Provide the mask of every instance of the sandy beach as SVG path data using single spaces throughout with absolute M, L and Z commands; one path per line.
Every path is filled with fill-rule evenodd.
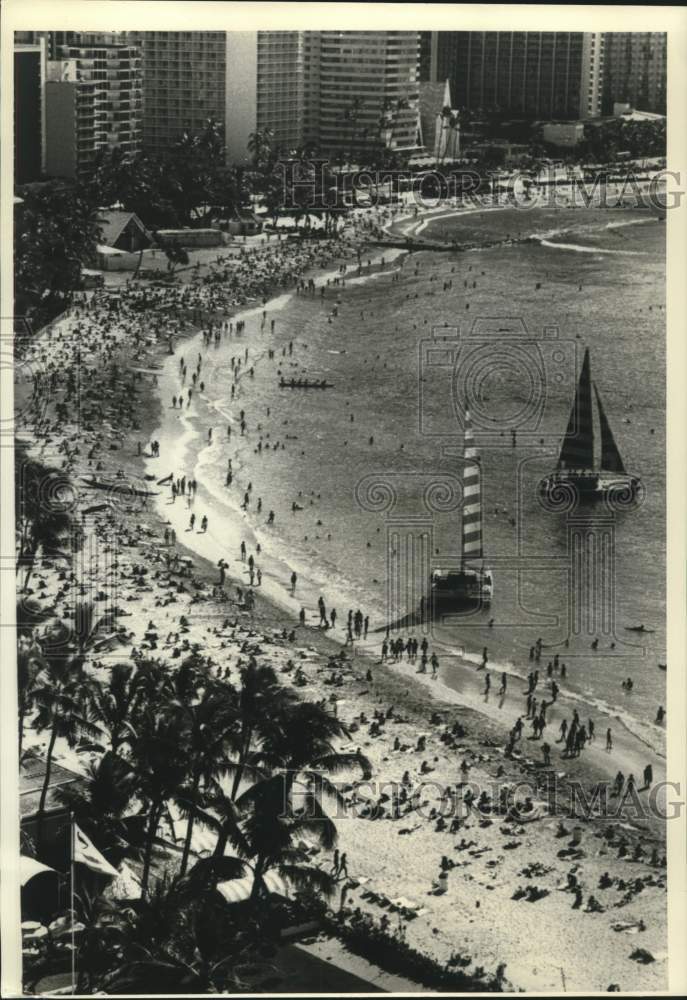
M 340 778 L 349 807 L 335 819 L 350 878 L 339 902 L 344 913 L 360 908 L 442 963 L 452 962 L 479 980 L 479 968 L 494 977 L 501 966 L 504 989 L 550 992 L 625 989 L 646 992 L 666 989 L 666 885 L 664 821 L 646 809 L 649 792 L 638 792 L 644 815 L 638 815 L 632 796 L 619 811 L 617 798 L 609 797 L 611 817 L 586 814 L 582 797 L 620 771 L 640 777 L 649 761 L 657 784 L 665 777 L 664 760 L 616 725 L 614 753 L 605 753 L 602 726 L 582 757 L 547 768 L 538 743 L 524 738 L 506 755 L 508 731 L 523 713 L 522 679 L 511 678 L 512 697 L 500 708 L 495 694 L 486 702 L 476 661 L 437 644 L 440 659 L 453 665 L 436 679 L 418 674 L 405 655 L 398 663 L 380 663 L 383 623 L 374 620 L 367 639 L 346 644 L 345 610 L 355 606 L 355 593 L 327 588 L 327 606 L 340 609 L 337 628 L 318 629 L 321 581 L 272 541 L 268 526 L 258 529 L 238 504 L 216 495 L 198 473 L 198 434 L 206 402 L 199 391 L 188 408 L 170 405 L 179 390 L 180 356 L 192 371 L 200 353 L 204 378 L 209 368 L 203 330 L 179 320 L 183 291 L 165 314 L 144 301 L 138 311 L 108 311 L 103 294 L 76 308 L 43 333 L 26 371 L 60 366 L 62 380 L 81 366 L 81 411 L 62 420 L 54 410 L 60 394 L 32 398 L 30 378 L 18 386 L 18 442 L 45 465 L 65 469 L 77 487 L 75 514 L 94 508 L 103 497 L 86 484 L 93 475 L 124 486 L 106 495 L 105 506 L 81 518 L 99 559 L 84 568 L 83 583 L 117 613 L 118 627 L 88 668 L 102 675 L 137 650 L 172 666 L 182 650 L 194 649 L 225 677 L 235 677 L 251 652 L 312 700 L 326 699 L 349 728 L 351 749 L 361 748 L 373 765 L 365 780 Z M 299 302 L 295 287 L 272 287 L 267 302 L 214 303 L 210 284 L 202 310 L 216 310 L 216 324 L 248 324 L 241 337 L 222 329 L 216 364 L 226 365 L 226 355 L 247 351 L 250 364 L 260 364 L 269 342 L 261 343 L 257 325 L 265 309 L 266 325 Z M 60 613 L 72 606 L 78 594 L 48 561 L 34 573 L 31 598 Z M 316 290 L 334 278 L 342 262 L 355 271 L 356 245 L 346 241 L 329 249 L 320 267 L 305 259 L 298 280 L 312 279 Z M 350 276 L 347 284 L 388 281 L 395 255 L 379 251 L 360 277 Z M 262 572 L 253 607 L 245 607 L 249 565 L 240 557 L 242 541 Z M 166 477 L 199 479 L 192 503 L 185 491 L 173 498 Z M 557 740 L 559 720 L 572 710 L 564 695 L 549 717 L 549 742 Z M 59 745 L 58 760 L 81 771 L 91 757 Z M 219 413 L 212 448 L 227 453 Z M 25 745 L 40 747 L 43 740 L 27 728 Z M 93 418 L 108 386 L 108 410 Z M 116 554 L 111 577 L 103 579 L 102 567 Z M 348 291 L 329 288 L 329 302 Z M 151 496 L 126 493 L 128 483 Z M 328 869 L 332 860 L 320 854 L 316 861 Z M 294 569 L 299 583 L 290 593 Z

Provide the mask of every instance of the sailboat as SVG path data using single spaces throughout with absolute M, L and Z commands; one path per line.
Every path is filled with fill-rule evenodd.
M 433 613 L 469 608 L 489 607 L 492 598 L 493 586 L 491 571 L 484 568 L 482 530 L 482 494 L 480 458 L 476 450 L 469 412 L 465 416 L 463 492 L 464 502 L 462 521 L 461 559 L 459 568 L 437 569 L 431 573 L 430 586 Z
M 580 499 L 589 501 L 604 497 L 611 491 L 623 490 L 634 497 L 640 489 L 640 479 L 627 473 L 604 409 L 598 388 L 591 378 L 590 353 L 587 347 L 568 424 L 555 471 L 543 480 L 540 487 L 543 494 L 547 494 L 563 484 L 570 484 L 575 488 Z M 597 410 L 600 435 L 600 454 L 595 455 L 594 402 Z

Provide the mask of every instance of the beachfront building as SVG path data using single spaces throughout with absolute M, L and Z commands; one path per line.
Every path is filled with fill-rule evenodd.
M 357 151 L 373 149 L 412 153 L 420 148 L 419 123 L 419 33 L 410 31 L 314 31 L 305 33 L 304 98 L 304 124 L 305 140 L 317 146 L 323 155 L 354 158 Z
M 47 175 L 72 179 L 86 177 L 93 166 L 97 152 L 101 149 L 118 147 L 131 156 L 140 149 L 141 77 L 140 52 L 119 33 L 64 33 L 71 36 L 61 44 L 51 40 L 51 50 L 57 57 L 48 60 L 45 87 L 46 148 L 45 167 Z
M 45 114 L 44 91 L 47 64 L 46 55 L 46 40 L 40 37 L 35 40 L 19 41 L 15 36 L 14 56 L 14 184 L 22 184 L 38 180 L 45 168 Z
M 613 113 L 614 104 L 628 104 L 637 110 L 662 114 L 666 113 L 667 51 L 667 34 L 658 32 L 613 32 L 605 35 L 605 68 L 603 92 L 603 111 L 607 114 Z
M 248 149 L 250 135 L 256 132 L 270 130 L 272 147 L 285 153 L 300 148 L 303 140 L 303 32 L 290 31 L 227 32 L 227 94 L 225 115 L 227 158 L 230 163 L 247 162 L 253 156 Z
M 165 152 L 186 133 L 199 135 L 210 118 L 224 128 L 228 163 L 242 163 L 249 159 L 247 148 L 250 133 L 270 128 L 275 146 L 288 148 L 299 145 L 302 135 L 302 33 L 294 31 L 235 32 L 231 31 L 161 31 L 130 33 L 142 51 L 144 92 L 143 109 L 143 147 L 155 153 Z
M 566 32 L 467 32 L 423 32 L 420 47 L 420 65 L 423 79 L 434 83 L 449 78 L 455 105 L 477 113 L 496 111 L 525 117 L 570 119 L 593 117 L 600 114 L 604 57 L 604 36 L 600 33 Z
M 227 31 L 147 31 L 129 33 L 129 37 L 140 47 L 142 59 L 143 94 L 142 123 L 142 147 L 154 153 L 165 152 L 186 133 L 199 134 L 209 118 L 223 124 L 225 114 L 227 67 Z

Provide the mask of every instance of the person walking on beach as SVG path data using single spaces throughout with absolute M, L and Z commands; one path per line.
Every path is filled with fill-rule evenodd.
M 432 678 L 436 679 L 439 667 L 439 663 L 437 655 L 433 652 L 431 659 L 432 674 Z
M 291 575 L 290 581 L 291 585 L 291 594 L 294 595 L 295 593 L 297 581 L 297 575 L 294 570 Z
M 204 515 L 201 521 L 201 532 L 207 532 L 208 524 L 208 519 L 206 515 Z
M 193 512 L 190 517 L 190 519 L 189 526 L 190 524 L 189 530 L 193 531 L 195 522 L 195 515 Z
M 305 610 L 302 606 L 299 613 L 299 618 L 300 624 L 301 626 L 305 626 L 306 616 Z
M 653 782 L 653 770 L 651 764 L 647 764 L 643 771 L 644 783 L 643 789 L 649 789 Z
M 612 733 L 611 728 L 608 728 L 606 734 L 606 752 L 611 752 L 613 748 Z
M 246 549 L 245 540 L 244 542 L 242 539 L 240 547 L 241 559 L 244 563 L 246 559 Z
M 387 661 L 388 653 L 388 642 L 386 638 L 385 638 L 382 644 L 381 653 L 381 662 L 384 663 Z
M 337 617 L 337 613 L 335 608 L 333 608 L 330 613 L 330 618 L 331 626 L 332 630 L 335 626 L 336 621 Z

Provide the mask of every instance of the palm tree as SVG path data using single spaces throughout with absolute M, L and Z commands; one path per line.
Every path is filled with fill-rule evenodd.
M 165 803 L 176 795 L 183 784 L 188 772 L 188 762 L 184 747 L 185 737 L 179 726 L 177 716 L 169 710 L 168 704 L 159 699 L 146 705 L 140 714 L 136 736 L 132 745 L 132 758 L 137 777 L 138 791 L 146 806 L 148 819 L 145 837 L 143 870 L 141 884 L 143 898 L 147 895 L 153 848 Z
M 127 942 L 126 923 L 121 907 L 116 900 L 109 899 L 100 892 L 89 893 L 85 888 L 74 896 L 74 918 L 82 927 L 79 938 L 76 988 L 79 994 L 95 993 L 100 987 L 103 979 L 111 968 L 113 960 L 123 954 Z
M 137 786 L 137 775 L 132 765 L 112 751 L 108 751 L 96 762 L 91 764 L 82 780 L 75 785 L 68 785 L 56 790 L 56 798 L 69 809 L 78 824 L 104 855 L 115 867 L 126 858 L 139 856 L 142 847 L 145 818 L 132 812 L 132 804 L 136 802 Z
M 274 134 L 272 129 L 268 128 L 263 128 L 250 133 L 248 140 L 247 147 L 253 158 L 253 164 L 256 170 L 264 170 L 271 162 L 272 158 L 273 142 Z
M 15 313 L 30 318 L 37 327 L 70 305 L 74 289 L 80 286 L 82 265 L 92 260 L 100 237 L 100 228 L 97 221 L 97 207 L 82 188 L 71 187 L 61 180 L 34 187 L 21 189 L 23 200 L 22 211 L 16 217 L 14 248 Z
M 94 720 L 108 733 L 112 753 L 116 754 L 125 742 L 131 743 L 135 737 L 134 720 L 136 706 L 141 695 L 144 684 L 144 677 L 141 670 L 135 670 L 130 663 L 117 663 L 111 670 L 107 683 L 102 683 L 93 677 L 90 681 L 91 705 Z
M 23 586 L 26 592 L 39 552 L 48 557 L 69 559 L 69 554 L 63 549 L 71 534 L 71 518 L 69 513 L 72 495 L 71 483 L 63 473 L 48 469 L 36 462 L 25 462 L 17 479 L 16 509 L 18 513 L 19 543 L 17 570 L 27 565 L 27 571 Z
M 92 723 L 83 685 L 72 669 L 70 662 L 46 653 L 44 666 L 37 677 L 34 690 L 34 701 L 38 708 L 34 724 L 38 732 L 49 731 L 49 741 L 45 761 L 45 774 L 38 808 L 36 838 L 37 846 L 41 846 L 45 805 L 50 781 L 54 750 L 58 737 L 65 739 L 70 747 L 74 747 L 82 735 L 96 740 L 101 734 L 100 729 Z
M 123 916 L 121 923 L 125 930 L 126 943 L 114 969 L 99 984 L 107 994 L 124 993 L 132 995 L 165 994 L 204 994 L 252 992 L 251 982 L 257 976 L 264 979 L 266 970 L 262 956 L 268 943 L 268 928 L 243 912 L 234 911 L 211 889 L 187 876 L 160 879 L 146 899 L 138 901 Z M 235 864 L 231 872 L 239 874 Z
M 219 782 L 213 781 L 208 788 L 199 795 L 194 802 L 189 798 L 178 798 L 178 803 L 183 815 L 188 816 L 193 815 L 195 821 L 212 830 L 218 835 L 213 854 L 214 859 L 223 858 L 228 843 L 233 836 L 238 836 L 240 832 L 239 819 L 239 811 L 234 800 L 225 794 Z
M 227 754 L 229 740 L 235 729 L 236 723 L 235 701 L 229 695 L 229 690 L 226 685 L 214 684 L 205 688 L 198 701 L 190 704 L 179 704 L 177 709 L 179 719 L 186 734 L 186 750 L 190 761 L 191 779 L 189 787 L 182 790 L 178 799 L 181 803 L 194 805 L 198 801 L 201 782 L 205 789 L 215 780 L 227 772 L 229 765 Z M 190 809 L 180 871 L 182 877 L 186 871 L 190 853 L 195 813 Z
M 238 707 L 239 728 L 234 743 L 236 762 L 231 798 L 236 799 L 243 776 L 250 763 L 250 757 L 255 749 L 254 742 L 257 735 L 264 736 L 271 731 L 271 716 L 296 700 L 296 695 L 281 685 L 273 668 L 252 662 L 243 670 Z
M 299 702 L 274 713 L 274 724 L 266 735 L 258 759 L 273 768 L 279 767 L 283 772 L 286 787 L 290 801 L 296 781 L 300 778 L 304 780 L 312 796 L 311 806 L 318 815 L 323 815 L 321 797 L 323 792 L 335 798 L 339 804 L 343 804 L 343 796 L 328 776 L 360 768 L 364 774 L 371 771 L 371 764 L 367 757 L 359 752 L 340 752 L 335 749 L 334 741 L 349 735 L 343 723 L 325 708 L 317 703 Z
M 268 872 L 275 871 L 295 888 L 313 890 L 325 896 L 332 896 L 336 883 L 332 875 L 310 864 L 308 854 L 297 845 L 304 836 L 317 839 L 323 848 L 329 850 L 335 845 L 337 837 L 335 825 L 321 810 L 313 795 L 307 791 L 303 794 L 302 806 L 296 811 L 291 801 L 291 779 L 289 773 L 281 773 L 255 783 L 236 802 L 244 815 L 239 831 L 230 835 L 230 841 L 254 876 L 250 899 L 254 904 L 268 893 L 264 879 Z
M 24 731 L 24 722 L 34 703 L 34 691 L 36 678 L 45 664 L 40 645 L 24 636 L 19 636 L 17 646 L 17 667 L 19 724 L 18 728 L 19 744 L 19 755 L 21 759 Z
M 99 616 L 95 605 L 91 602 L 77 602 L 74 613 L 74 624 L 66 626 L 69 630 L 69 642 L 73 649 L 71 662 L 75 670 L 81 669 L 100 638 L 103 631 L 114 627 L 115 621 L 113 613 L 109 611 Z
M 213 856 L 197 862 L 187 877 L 199 883 L 214 885 L 221 880 L 242 877 L 245 867 L 253 874 L 251 897 L 254 902 L 266 892 L 264 880 L 269 871 L 276 871 L 296 888 L 309 888 L 328 896 L 333 892 L 335 883 L 332 877 L 318 868 L 310 865 L 308 855 L 297 843 L 304 836 L 315 837 L 327 850 L 334 846 L 337 837 L 335 825 L 324 813 L 314 794 L 305 790 L 298 810 L 292 807 L 290 774 L 286 772 L 257 780 L 234 802 L 215 784 L 213 791 L 202 796 L 203 808 L 196 804 L 193 808 L 197 821 L 217 832 L 218 838 Z M 229 844 L 236 851 L 236 855 L 224 855 Z

